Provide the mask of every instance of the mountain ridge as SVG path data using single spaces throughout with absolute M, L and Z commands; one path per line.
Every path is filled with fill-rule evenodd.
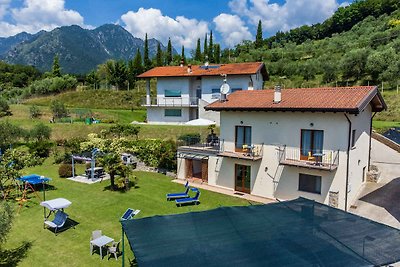
M 13 64 L 31 65 L 37 68 L 41 71 L 47 71 L 51 70 L 54 57 L 58 54 L 60 64 L 64 73 L 84 74 L 94 69 L 99 65 L 110 59 L 121 60 L 127 61 L 133 59 L 138 48 L 142 54 L 144 49 L 144 40 L 133 36 L 121 26 L 112 24 L 105 24 L 93 29 L 84 29 L 77 25 L 65 26 L 59 27 L 48 32 L 42 31 L 36 34 L 20 33 L 14 36 L 6 38 L 0 38 L 0 55 L 5 62 Z M 158 43 L 160 43 L 161 48 L 164 52 L 166 48 L 162 43 L 155 39 L 148 39 L 150 57 L 155 56 Z

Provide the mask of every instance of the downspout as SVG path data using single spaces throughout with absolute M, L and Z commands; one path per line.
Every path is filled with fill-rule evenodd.
M 349 124 L 348 137 L 347 157 L 346 176 L 346 180 L 345 199 L 345 211 L 347 211 L 348 196 L 348 192 L 349 174 L 350 154 L 351 144 L 351 139 L 352 125 L 351 121 L 345 112 L 344 114 Z
M 378 113 L 376 112 L 372 115 L 370 123 L 370 129 L 369 144 L 369 149 L 368 164 L 368 170 L 370 170 L 371 153 L 371 149 L 372 135 L 372 123 L 374 116 Z

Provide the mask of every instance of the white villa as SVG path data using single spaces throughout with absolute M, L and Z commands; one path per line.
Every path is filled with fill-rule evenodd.
M 257 90 L 263 88 L 263 83 L 268 77 L 264 63 L 255 63 L 245 63 L 196 66 L 176 66 L 156 67 L 138 76 L 138 78 L 142 78 L 146 79 L 146 90 L 147 94 L 143 106 L 147 107 L 147 123 L 183 123 L 200 118 L 210 120 L 219 124 L 219 112 L 205 111 L 204 107 L 211 103 L 220 99 L 220 88 L 226 78 L 232 92 L 243 90 Z M 156 96 L 151 96 L 150 83 L 151 78 L 157 78 L 157 91 Z
M 227 101 L 217 101 L 209 105 L 204 109 L 220 112 L 221 122 L 219 144 L 211 144 L 180 146 L 178 150 L 177 174 L 179 179 L 197 178 L 210 185 L 264 197 L 285 200 L 303 197 L 346 210 L 350 207 L 365 180 L 369 166 L 372 122 L 374 114 L 386 109 L 386 105 L 376 86 L 367 86 L 354 87 L 320 88 L 272 90 L 238 91 L 228 96 Z

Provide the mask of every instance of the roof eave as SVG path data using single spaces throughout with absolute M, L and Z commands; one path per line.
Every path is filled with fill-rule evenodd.
M 236 107 L 210 107 L 206 106 L 204 110 L 217 111 L 262 111 L 283 112 L 335 112 L 344 112 L 352 114 L 358 114 L 360 109 L 356 108 L 290 108 L 286 107 L 280 108 L 281 107 L 271 108 L 262 108 L 264 107 L 256 108 L 244 107 L 240 108 Z

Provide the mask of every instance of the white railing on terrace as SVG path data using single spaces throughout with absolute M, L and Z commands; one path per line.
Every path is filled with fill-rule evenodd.
M 176 106 L 180 107 L 185 106 L 198 106 L 199 98 L 195 97 L 145 97 L 142 102 L 144 106 L 170 106 L 174 107 Z

